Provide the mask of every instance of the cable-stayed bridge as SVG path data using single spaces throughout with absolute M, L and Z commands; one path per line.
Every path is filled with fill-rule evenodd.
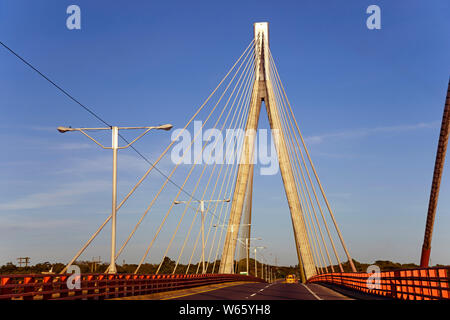
M 344 297 L 317 284 L 324 283 L 360 293 L 386 298 L 409 299 L 449 299 L 449 268 L 428 268 L 432 229 L 448 139 L 449 115 L 449 94 L 446 101 L 432 187 L 424 245 L 420 269 L 369 273 L 357 270 L 326 194 L 300 129 L 300 123 L 295 116 L 270 48 L 268 23 L 254 23 L 254 37 L 212 92 L 187 121 L 184 127 L 172 132 L 172 140 L 154 162 L 148 160 L 132 144 L 153 129 L 171 130 L 173 125 L 149 127 L 119 127 L 111 125 L 98 116 L 32 66 L 26 63 L 74 101 L 98 118 L 107 127 L 97 128 L 57 128 L 61 132 L 78 131 L 101 147 L 113 150 L 113 185 L 111 213 L 97 229 L 91 234 L 59 274 L 8 276 L 1 276 L 0 298 L 35 299 L 96 299 L 145 296 L 167 291 L 186 290 L 205 285 L 214 286 L 217 297 L 243 299 L 262 297 L 264 289 L 267 299 L 286 293 L 286 299 L 323 298 L 338 299 Z M 299 283 L 283 283 L 276 276 L 276 264 L 263 246 L 258 246 L 252 221 L 253 182 L 254 172 L 258 168 L 261 174 L 280 174 L 291 219 L 298 265 Z M 122 207 L 155 170 L 163 177 L 162 182 L 148 198 L 148 202 L 132 229 L 125 235 L 117 234 L 118 216 Z M 71 274 L 77 261 L 101 232 L 107 232 L 110 228 L 110 265 L 103 274 Z M 149 167 L 119 202 L 117 194 L 118 151 L 130 147 L 148 162 Z M 145 230 L 148 241 L 133 273 L 118 274 L 116 265 L 124 251 L 135 243 L 135 236 L 143 227 L 142 222 L 156 211 L 162 212 L 152 232 Z M 89 130 L 106 130 L 112 133 L 112 146 L 105 146 L 90 135 Z M 263 104 L 272 133 L 265 137 L 258 129 Z M 152 274 L 145 273 L 145 266 L 153 255 L 163 256 Z M 145 130 L 138 137 L 129 141 L 120 134 L 120 130 Z M 270 153 L 272 142 L 276 164 L 260 164 L 261 157 Z M 168 172 L 161 171 L 158 166 L 169 158 L 173 166 Z M 236 284 L 246 287 L 242 296 L 233 296 L 233 288 Z M 168 273 L 165 264 L 169 256 L 176 257 Z M 178 293 L 175 297 L 200 296 L 193 292 L 185 294 Z M 248 264 L 250 255 L 254 256 L 254 268 Z M 163 234 L 168 235 L 161 241 Z

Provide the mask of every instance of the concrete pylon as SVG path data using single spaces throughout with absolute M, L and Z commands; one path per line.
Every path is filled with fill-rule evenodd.
M 224 273 L 233 273 L 233 265 L 238 234 L 249 176 L 252 165 L 256 133 L 262 101 L 264 101 L 274 139 L 283 182 L 291 216 L 298 259 L 303 282 L 307 279 L 316 274 L 316 270 L 307 236 L 304 220 L 292 169 L 286 145 L 285 138 L 282 132 L 280 119 L 274 95 L 269 60 L 269 35 L 267 22 L 254 23 L 255 49 L 255 78 L 246 126 L 246 134 L 244 139 L 234 192 L 228 225 L 219 272 Z

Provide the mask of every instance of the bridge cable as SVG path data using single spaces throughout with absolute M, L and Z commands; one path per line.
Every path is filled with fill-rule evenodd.
M 221 247 L 223 237 L 225 228 L 222 228 L 220 234 L 218 244 L 216 251 L 212 272 L 214 272 L 217 261 L 217 257 L 219 252 L 219 248 Z M 249 110 L 250 106 L 253 88 L 252 86 L 252 90 L 250 90 L 245 103 L 246 103 L 247 108 L 245 112 L 245 114 L 247 114 L 247 110 Z M 257 59 L 260 60 L 261 56 L 260 53 L 261 47 L 259 46 L 257 50 L 259 50 L 256 54 Z M 242 151 L 245 136 L 245 134 L 241 142 L 241 148 L 238 153 L 239 155 Z M 238 169 L 238 166 L 236 166 L 235 171 L 233 175 L 234 179 L 235 182 L 236 180 L 237 173 Z M 230 198 L 232 197 L 232 193 L 234 189 L 232 183 L 229 190 L 230 194 Z M 259 66 L 259 61 L 255 64 Z M 229 181 L 227 184 L 227 190 L 228 188 Z M 259 37 L 258 35 L 258 39 L 259 41 Z M 245 131 L 245 126 L 244 129 Z
M 138 266 L 135 271 L 136 274 L 137 272 L 148 254 L 148 253 L 160 231 L 173 207 L 175 203 L 172 203 L 155 235 L 155 236 L 149 245 L 147 249 Z M 219 100 L 214 107 L 211 112 L 203 123 L 201 127 L 203 128 L 220 102 L 224 96 L 233 81 L 240 69 L 244 64 L 244 62 L 242 62 L 230 81 L 225 90 L 220 97 Z M 192 172 L 196 165 L 195 160 L 191 169 L 182 186 L 184 187 Z M 214 126 L 214 129 L 223 114 L 223 110 L 219 117 Z M 197 137 L 198 138 L 200 131 L 194 138 L 189 148 L 191 147 Z M 174 201 L 180 196 L 181 190 L 177 194 Z M 181 163 L 181 159 L 177 166 Z M 184 157 L 186 153 L 184 153 L 183 156 Z
M 332 265 L 328 252 L 328 249 L 326 248 L 326 244 L 323 238 L 323 236 L 320 229 L 320 225 L 317 219 L 317 216 L 312 203 L 311 201 L 311 205 L 313 209 L 314 215 L 315 215 L 319 230 L 322 236 L 322 241 L 326 250 L 329 261 L 330 259 L 330 263 L 331 267 Z M 298 143 L 297 137 L 295 134 L 295 138 L 297 143 L 297 147 L 299 151 L 302 158 L 305 169 L 309 177 L 308 167 L 307 169 L 306 164 L 304 161 L 303 155 L 300 147 Z M 334 245 L 333 240 L 331 237 L 330 233 L 328 233 L 330 237 L 330 241 L 332 242 L 332 245 Z M 310 178 L 311 186 L 314 192 L 314 184 L 313 186 L 312 181 Z M 307 191 L 310 198 L 309 188 L 307 188 Z M 290 118 L 289 117 L 291 126 L 292 128 L 292 122 Z M 338 258 L 338 263 L 340 263 L 340 262 L 338 257 L 336 253 L 337 260 Z M 286 105 L 283 101 L 283 105 L 285 109 Z M 320 203 L 318 202 L 317 201 L 320 210 Z M 324 222 L 326 225 L 326 221 L 324 218 Z M 303 177 L 305 176 L 302 173 Z M 306 183 L 305 181 L 305 185 L 307 185 Z M 286 111 L 287 113 L 287 108 Z
M 221 133 L 227 123 L 229 116 L 235 104 L 236 99 L 245 81 L 246 75 L 243 79 L 242 77 L 246 72 L 248 66 L 248 62 L 247 65 L 237 82 L 227 102 L 224 107 L 224 111 L 233 95 L 235 90 L 239 83 L 240 83 L 239 89 L 236 95 L 229 111 L 220 130 Z M 190 206 L 192 196 L 188 201 L 182 214 L 175 230 L 163 256 L 162 260 L 156 272 L 157 275 L 160 269 L 176 235 L 184 217 L 187 210 Z M 202 196 L 200 201 L 203 200 L 216 168 L 217 163 L 215 163 Z M 198 187 L 202 177 L 208 165 L 204 165 L 204 167 L 200 176 L 197 181 L 196 185 L 194 189 L 193 194 L 194 195 Z M 238 109 L 236 108 L 234 111 L 232 119 L 230 124 L 234 123 L 235 116 Z M 211 155 L 215 147 L 220 140 L 216 139 L 213 146 L 211 148 Z M 206 212 L 208 212 L 210 201 L 209 203 Z M 218 175 L 216 180 L 218 181 L 220 176 Z
M 119 204 L 116 210 L 119 210 L 125 202 L 134 192 L 136 190 L 149 174 L 154 167 L 159 173 L 159 169 L 155 167 L 167 152 L 172 146 L 181 134 L 185 131 L 188 126 L 196 117 L 208 102 L 215 93 L 228 77 L 245 54 L 249 48 L 253 45 L 253 40 L 250 43 L 241 55 L 223 78 L 212 92 L 203 103 L 197 110 L 177 136 L 162 153 L 159 157 L 146 172 Z M 112 213 L 105 220 L 96 231 L 77 253 L 61 272 L 61 273 L 65 273 L 67 269 L 84 251 L 99 233 L 109 221 L 112 217 Z M 177 184 L 172 181 L 170 182 L 179 188 L 178 184 Z M 168 177 L 164 173 L 163 176 Z M 184 189 L 183 192 L 187 192 Z
M 329 239 L 332 245 L 333 250 L 335 254 L 338 264 L 342 271 L 342 268 L 334 243 L 333 239 L 329 230 L 328 227 L 326 220 L 321 209 L 320 203 L 315 192 L 314 184 L 313 184 L 309 174 L 309 172 L 305 162 L 304 161 L 303 155 L 300 147 L 298 144 L 298 140 L 296 139 L 297 140 L 297 144 L 302 158 L 305 169 L 308 175 L 311 186 L 316 197 L 316 200 L 322 215 L 323 220 L 329 237 Z M 333 270 L 333 266 L 330 261 L 330 265 Z
M 290 143 L 290 150 L 292 157 L 293 161 L 291 162 L 295 164 L 296 171 L 295 171 L 300 200 L 306 212 L 307 221 L 311 236 L 314 234 L 313 241 L 312 243 L 314 248 L 313 249 L 316 256 L 316 261 L 320 261 L 318 252 L 317 251 L 317 247 L 319 248 L 321 257 L 324 263 L 323 254 L 317 238 L 317 231 L 313 220 L 311 214 L 311 208 L 314 210 L 312 203 L 308 203 L 307 198 L 305 192 L 305 188 L 309 196 L 309 189 L 307 184 L 304 178 L 303 170 L 300 162 L 298 156 L 298 151 L 295 147 L 294 142 L 292 138 L 293 134 L 293 130 L 286 130 L 290 136 L 288 136 Z M 280 106 L 280 113 L 284 122 L 284 128 L 289 127 L 287 119 L 288 119 L 292 126 L 292 123 L 288 116 L 284 111 L 284 102 L 281 98 L 279 83 L 275 77 L 275 95 L 278 101 L 279 101 L 278 105 Z M 274 60 L 270 59 L 270 64 L 272 72 L 275 76 L 275 72 L 273 69 L 273 61 Z M 292 149 L 295 151 L 295 158 L 294 158 Z M 311 223 L 314 230 L 314 233 L 312 232 L 311 227 Z
M 198 240 L 200 235 L 201 230 L 199 230 L 191 255 L 189 261 L 186 271 L 186 273 L 188 272 L 192 261 L 192 258 L 196 249 L 198 244 Z M 205 247 L 207 244 L 207 242 L 209 237 L 209 233 L 211 229 L 212 225 L 212 219 L 210 225 L 208 232 L 208 234 L 206 240 Z M 240 125 L 242 125 L 242 122 L 244 113 L 242 113 L 242 106 L 241 109 L 240 114 L 241 122 L 240 120 Z M 216 212 L 218 205 L 216 202 L 215 211 Z M 248 93 L 248 88 L 251 86 L 247 85 L 247 95 Z M 222 209 L 221 211 L 219 216 L 221 217 L 222 214 Z M 223 210 L 224 205 L 223 201 L 222 204 L 222 208 Z M 211 204 L 212 203 L 208 203 L 208 209 Z M 252 75 L 248 80 L 252 79 L 253 77 Z M 238 100 L 242 101 L 242 97 Z M 222 182 L 222 186 L 223 188 L 223 184 Z M 223 183 L 225 180 L 224 178 Z M 230 174 L 232 172 L 231 170 Z M 214 195 L 213 193 L 212 197 Z M 227 150 L 228 152 L 228 147 Z M 198 273 L 198 268 L 197 271 Z
M 301 181 L 298 169 L 298 156 L 295 158 L 293 154 L 295 149 L 296 156 L 298 154 L 293 145 L 293 141 L 291 136 L 291 132 L 288 127 L 287 120 L 283 111 L 282 105 L 282 101 L 280 100 L 278 94 L 277 85 L 275 82 L 275 88 L 274 93 L 276 102 L 278 100 L 277 104 L 277 108 L 280 115 L 282 129 L 284 132 L 284 138 L 287 143 L 288 155 L 290 159 L 291 166 L 295 166 L 292 169 L 297 189 L 298 194 L 297 195 L 299 199 L 301 207 L 303 208 L 301 213 L 303 217 L 305 223 L 307 235 L 309 239 L 310 247 L 312 254 L 312 258 L 314 263 L 317 269 L 318 263 L 317 254 L 317 250 L 315 246 L 314 238 L 308 217 L 309 208 L 306 204 L 306 198 L 303 198 L 304 192 L 303 188 L 298 181 Z
M 112 125 L 107 122 L 92 110 L 78 100 L 61 87 L 32 65 L 17 53 L 0 40 L 0 44 L 28 66 L 46 80 L 65 95 L 70 99 L 76 103 L 97 119 L 108 127 L 112 127 Z M 154 168 L 156 170 L 163 176 L 167 178 L 167 177 L 161 170 L 156 167 L 157 162 L 153 163 L 140 152 L 133 146 L 129 146 L 142 158 L 148 163 L 152 166 L 150 170 Z M 125 138 L 119 133 L 120 138 L 122 138 L 125 143 L 129 145 L 129 141 Z M 180 188 L 178 184 L 171 180 L 169 181 L 177 187 Z M 190 195 L 187 191 L 184 190 L 182 191 Z M 127 194 L 126 200 L 129 196 Z
M 320 246 L 318 242 L 317 231 L 312 217 L 311 208 L 306 198 L 305 189 L 309 195 L 309 189 L 304 179 L 303 170 L 298 156 L 298 152 L 294 144 L 293 137 L 293 131 L 286 128 L 289 128 L 288 121 L 288 116 L 284 111 L 283 105 L 284 101 L 281 100 L 280 95 L 279 85 L 275 78 L 275 96 L 278 103 L 276 104 L 280 106 L 279 109 L 284 129 L 287 134 L 289 142 L 288 147 L 291 159 L 291 163 L 293 163 L 295 167 L 294 176 L 296 180 L 297 188 L 301 205 L 304 208 L 307 226 L 309 229 L 309 237 L 313 247 L 313 253 L 316 266 L 321 274 L 322 272 L 322 267 L 327 264 L 322 264 L 317 248 L 319 248 L 323 263 L 323 254 Z M 314 234 L 312 230 L 311 225 L 313 226 Z M 272 74 L 275 74 L 273 70 L 272 68 Z M 271 63 L 271 68 L 272 67 L 272 60 Z
M 213 219 L 211 219 L 206 238 L 205 246 L 208 246 L 209 242 L 209 238 L 211 231 L 212 227 Z M 239 128 L 244 125 L 244 116 L 248 108 L 241 108 L 241 113 L 242 115 L 240 124 Z M 213 248 L 211 244 L 211 246 L 207 260 L 206 265 L 206 270 L 209 265 L 209 261 L 210 257 Z M 248 90 L 246 92 L 246 96 L 250 96 L 252 90 Z M 249 80 L 253 80 L 254 73 L 251 73 L 251 78 L 250 76 Z M 249 86 L 247 86 L 247 89 L 249 89 L 253 87 L 253 85 Z M 215 210 L 217 210 L 218 204 L 217 202 L 216 205 Z M 199 265 L 197 268 L 197 272 L 198 274 Z M 215 235 L 217 231 L 217 227 L 215 230 Z M 253 82 L 254 81 L 249 81 L 249 84 Z M 213 197 L 215 193 L 215 190 L 212 195 Z M 225 181 L 223 181 L 222 184 L 223 185 Z M 231 199 L 231 196 L 227 198 Z M 220 195 L 218 198 L 221 199 Z M 227 146 L 227 152 L 228 150 L 228 146 Z M 217 183 L 219 181 L 216 181 L 216 185 Z M 229 203 L 226 205 L 229 206 Z
M 153 199 L 140 219 L 134 228 L 129 235 L 127 239 L 119 250 L 116 256 L 116 260 L 120 254 L 131 238 L 153 205 L 161 193 L 164 189 L 168 181 L 168 178 L 163 184 L 159 190 L 157 194 Z M 199 135 L 197 134 L 191 142 L 191 145 L 189 146 L 189 150 L 188 149 L 180 160 L 178 164 L 174 167 L 169 175 L 169 179 L 175 172 L 175 171 L 179 166 L 182 162 L 187 153 L 195 142 Z M 205 125 L 210 116 L 214 110 L 213 109 L 205 122 L 202 127 Z M 195 199 L 195 198 L 191 192 L 190 194 L 191 198 Z
M 98 115 L 93 111 L 74 97 L 61 87 L 40 71 L 30 63 L 9 47 L 4 43 L 0 40 L 0 44 L 29 67 L 37 73 L 61 92 L 97 119 L 108 127 L 112 127 L 112 125 L 107 122 Z M 82 248 L 81 253 L 77 254 L 75 258 L 65 267 L 61 273 L 64 273 L 67 269 L 78 257 L 90 243 L 106 224 L 110 220 L 112 216 L 109 216 L 96 232 L 95 232 L 93 237 L 88 241 L 87 245 Z M 154 168 L 162 175 L 167 178 L 167 176 L 160 170 L 156 167 L 156 163 L 153 163 L 140 152 L 133 146 L 130 146 L 138 155 L 151 165 L 150 170 Z M 119 137 L 127 144 L 130 142 L 119 133 Z M 170 180 L 171 183 L 177 187 L 180 188 L 174 181 Z M 128 194 L 124 200 L 126 200 L 131 194 Z M 183 191 L 189 195 L 188 191 L 183 190 Z M 117 207 L 120 208 L 124 201 Z M 136 189 L 133 188 L 131 193 Z
M 140 266 L 147 255 L 160 231 L 166 220 L 174 205 L 174 202 L 172 202 L 171 205 L 159 227 L 157 232 L 154 237 L 147 249 L 140 263 L 136 269 L 135 273 L 139 270 Z M 220 102 L 227 91 L 233 80 L 239 70 L 238 68 L 238 70 L 235 74 L 218 101 L 204 123 L 202 124 L 201 128 L 203 128 L 206 123 L 214 110 L 215 110 L 217 106 Z M 197 163 L 196 164 L 197 159 L 195 159 L 194 163 L 189 172 L 183 184 L 183 186 L 185 185 L 192 173 Z M 198 132 L 191 143 L 190 147 L 191 147 L 200 134 L 200 132 Z M 224 108 L 221 113 L 219 118 L 216 122 L 213 128 L 215 128 L 216 127 L 218 122 L 223 114 L 225 108 Z M 174 200 L 175 201 L 177 200 L 180 194 L 180 192 L 178 192 Z M 182 158 L 179 163 L 178 162 L 177 167 L 181 163 Z M 183 159 L 186 154 L 186 151 L 183 155 Z M 206 146 L 205 144 L 202 151 L 203 151 Z
M 236 128 L 241 128 L 245 125 L 244 120 L 246 112 L 248 109 L 249 105 L 245 104 L 244 106 L 243 103 L 248 100 L 251 94 L 251 88 L 253 87 L 254 77 L 254 68 L 252 68 L 252 73 L 251 71 L 250 76 L 247 81 L 246 88 L 240 97 L 238 105 L 240 106 L 239 109 L 241 110 L 239 115 L 240 119 L 239 124 Z M 211 219 L 209 228 L 206 236 L 206 240 L 205 244 L 208 245 L 209 238 L 212 227 L 213 219 Z M 206 266 L 208 268 L 210 256 L 212 252 L 212 244 L 210 250 Z M 212 193 L 211 198 L 214 198 L 216 187 L 218 180 L 217 180 Z M 220 190 L 217 199 L 222 199 L 222 190 Z M 219 204 L 220 203 L 216 202 L 214 212 L 216 212 Z M 227 145 L 226 154 L 230 151 L 230 145 Z M 225 179 L 222 180 L 222 186 L 224 185 Z M 226 204 L 222 201 L 222 208 Z M 226 198 L 231 199 L 231 195 Z M 223 164 L 220 169 L 223 170 Z M 229 178 L 231 177 L 231 170 Z M 216 227 L 215 234 L 216 234 L 217 229 Z M 226 205 L 229 206 L 229 203 Z M 219 221 L 215 222 L 218 223 Z M 213 241 L 214 244 L 214 238 Z M 253 62 L 254 64 L 254 59 Z
M 337 232 L 343 248 L 346 254 L 351 268 L 353 272 L 356 272 L 356 268 L 354 266 L 353 261 L 350 255 L 346 246 L 343 238 L 336 221 L 326 196 L 314 165 L 312 161 L 297 122 L 292 110 L 292 108 L 287 97 L 283 84 L 280 79 L 281 87 L 288 106 L 293 119 L 296 126 L 297 131 L 302 142 L 303 147 L 308 157 L 309 162 L 313 171 L 317 182 L 319 186 L 324 200 L 326 204 L 334 225 Z M 279 78 L 278 72 L 276 68 L 275 68 L 278 78 Z M 340 270 L 343 272 L 343 269 Z
M 229 177 L 225 187 L 225 194 L 228 194 L 228 198 L 232 199 L 233 193 L 233 183 L 236 179 L 237 174 L 238 170 L 238 164 L 239 160 L 235 159 L 236 161 L 232 164 Z M 243 104 L 245 108 L 242 119 L 242 127 L 245 131 L 245 118 L 244 116 L 248 111 L 250 107 L 250 103 L 252 92 L 253 84 L 249 89 L 246 97 L 244 100 Z M 227 226 L 223 225 L 220 232 L 219 238 L 217 244 L 212 271 L 214 273 L 215 268 L 219 251 L 222 245 L 222 242 L 224 231 Z M 236 154 L 240 154 L 242 150 L 245 134 L 236 139 Z M 224 210 L 225 203 L 221 204 L 220 216 L 222 216 L 223 208 Z M 217 232 L 217 227 L 214 236 L 214 242 Z M 254 71 L 252 74 L 253 83 L 254 81 Z M 226 203 L 227 207 L 229 207 L 229 203 Z M 226 214 L 227 218 L 229 215 Z M 227 171 L 230 167 L 229 165 Z

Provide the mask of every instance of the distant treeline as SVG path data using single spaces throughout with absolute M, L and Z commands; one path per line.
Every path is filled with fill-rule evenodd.
M 413 263 L 409 263 L 403 264 L 394 262 L 387 260 L 378 260 L 370 264 L 366 263 L 362 263 L 355 260 L 353 260 L 357 272 L 366 272 L 370 265 L 375 265 L 379 267 L 383 271 L 389 271 L 403 269 L 410 269 L 419 268 L 419 265 Z M 350 265 L 348 261 L 341 263 L 345 273 L 346 272 L 352 272 Z M 338 265 L 333 265 L 335 272 L 340 272 L 340 269 Z M 445 265 L 440 265 L 438 264 L 433 267 L 445 267 Z M 330 266 L 327 266 L 329 272 L 331 272 Z
M 0 274 L 36 274 L 52 272 L 57 273 L 61 272 L 66 265 L 62 263 L 52 263 L 48 262 L 38 263 L 34 265 L 20 267 L 10 262 L 0 267 Z M 418 268 L 418 265 L 411 263 L 405 264 L 397 263 L 385 260 L 378 260 L 371 264 L 354 261 L 355 266 L 358 272 L 366 272 L 369 265 L 377 265 L 383 271 Z M 73 263 L 79 267 L 82 273 L 102 273 L 106 271 L 108 263 L 98 263 L 91 261 L 77 261 Z M 295 274 L 299 276 L 298 264 L 294 266 L 270 266 L 276 278 L 284 278 L 289 274 Z M 178 264 L 175 274 L 192 274 L 201 273 L 201 265 L 198 263 L 189 265 Z M 172 274 L 177 262 L 166 257 L 160 267 L 158 274 Z M 160 264 L 149 264 L 147 263 L 140 266 L 139 273 L 144 274 L 155 274 Z M 118 264 L 117 269 L 118 273 L 134 273 L 138 264 Z M 235 263 L 236 273 L 247 272 L 247 261 L 244 259 Z M 214 262 L 210 262 L 207 266 L 207 273 L 212 273 L 212 268 L 217 274 L 220 263 L 220 260 L 216 260 L 214 266 Z M 255 275 L 255 259 L 249 258 L 249 275 Z M 262 275 L 262 266 L 260 261 L 257 261 L 256 266 L 257 277 Z M 342 263 L 343 268 L 345 272 L 352 272 L 349 263 L 347 261 Z M 338 265 L 333 265 L 335 272 L 339 272 L 340 270 Z M 330 266 L 327 266 L 329 272 L 331 272 Z M 441 267 L 444 265 L 435 265 Z
M 18 266 L 9 261 L 8 263 L 0 267 L 0 274 L 36 274 L 52 272 L 57 273 L 61 272 L 66 265 L 62 263 L 54 263 L 46 262 L 28 266 Z M 161 265 L 157 264 L 142 264 L 138 273 L 143 274 L 155 274 L 159 268 L 159 274 L 172 274 L 177 262 L 166 257 Z M 73 263 L 80 268 L 81 273 L 104 273 L 109 265 L 108 263 L 101 263 L 90 261 L 77 261 Z M 201 273 L 202 269 L 201 264 L 198 263 L 189 265 L 178 264 L 176 268 L 175 274 L 192 274 Z M 285 267 L 271 267 L 278 278 L 284 277 L 288 274 L 296 273 L 295 266 Z M 136 264 L 117 264 L 117 273 L 134 273 L 138 265 Z M 236 273 L 246 272 L 247 268 L 247 261 L 244 259 L 235 263 Z M 217 274 L 220 264 L 220 260 L 216 260 L 215 263 L 211 262 L 206 265 L 207 273 L 212 273 L 213 269 Z M 255 259 L 249 258 L 249 275 L 255 275 Z M 262 266 L 260 261 L 257 261 L 256 266 L 257 275 L 261 277 L 262 271 Z
M 54 273 L 60 273 L 66 265 L 62 263 L 54 263 L 46 262 L 24 267 L 25 266 L 20 267 L 10 262 L 0 267 L 0 274 L 20 274 L 39 273 L 52 271 Z M 80 268 L 81 273 L 104 273 L 108 267 L 110 263 L 101 263 L 90 261 L 76 261 L 72 263 Z M 175 268 L 176 262 L 167 257 L 166 256 L 159 270 L 158 274 L 171 274 Z M 187 269 L 187 274 L 197 273 L 198 264 L 191 264 L 188 269 L 187 265 L 178 264 L 176 271 L 177 274 L 185 274 Z M 141 265 L 138 273 L 147 274 L 154 274 L 158 270 L 159 264 L 150 264 L 146 263 Z M 118 273 L 134 273 L 138 265 L 136 264 L 117 264 L 116 267 Z M 208 271 L 211 272 L 213 267 L 213 263 L 208 264 Z M 216 272 L 221 261 L 217 261 L 215 268 Z

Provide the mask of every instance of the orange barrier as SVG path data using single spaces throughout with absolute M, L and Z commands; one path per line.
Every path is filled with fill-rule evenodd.
M 178 275 L 121 274 L 83 274 L 79 275 L 80 289 L 70 289 L 67 283 L 72 274 L 56 275 L 29 274 L 31 275 L 0 275 L 0 300 L 56 300 L 93 299 L 97 300 L 149 294 L 166 291 L 185 289 L 205 285 L 237 281 L 251 281 L 264 282 L 262 279 L 243 275 L 225 274 Z
M 450 280 L 450 268 L 429 268 L 411 269 L 381 272 L 377 274 L 359 273 L 331 273 L 316 275 L 307 280 L 310 283 L 328 283 L 346 287 L 355 290 L 363 292 L 397 299 L 408 300 L 425 300 L 450 299 L 450 290 L 449 286 Z

